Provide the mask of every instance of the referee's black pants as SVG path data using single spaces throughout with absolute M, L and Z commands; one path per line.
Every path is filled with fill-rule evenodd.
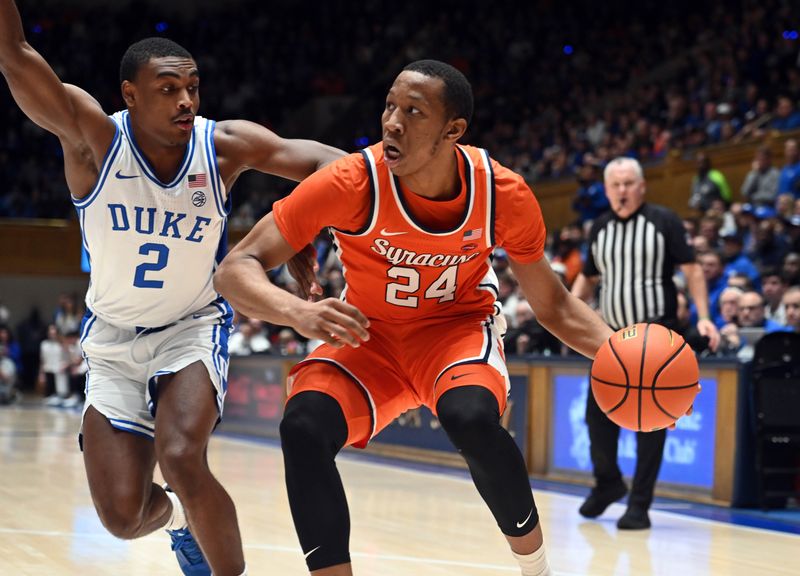
M 609 419 L 598 406 L 590 387 L 587 398 L 586 417 L 590 442 L 590 452 L 597 490 L 602 490 L 613 486 L 622 482 L 622 474 L 617 462 L 618 446 L 620 427 Z M 629 507 L 648 509 L 652 502 L 655 485 L 662 460 L 666 437 L 666 429 L 653 432 L 637 432 L 637 458 L 635 472 L 628 502 Z

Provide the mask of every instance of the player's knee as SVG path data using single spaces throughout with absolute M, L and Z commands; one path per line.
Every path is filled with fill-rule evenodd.
M 161 442 L 157 441 L 156 454 L 159 466 L 166 481 L 176 490 L 185 483 L 191 483 L 194 478 L 208 468 L 205 457 L 205 444 L 194 442 L 189 439 L 175 437 Z
M 335 456 L 344 444 L 347 436 L 347 426 L 341 409 L 334 398 L 319 392 L 305 392 L 292 397 L 288 402 L 279 428 L 283 451 L 286 458 L 295 455 L 310 455 Z
M 439 421 L 451 440 L 460 451 L 469 451 L 491 441 L 494 435 L 492 431 L 499 427 L 499 411 L 496 398 L 489 390 L 478 386 L 466 386 L 449 390 L 443 394 L 437 403 L 437 412 Z
M 97 513 L 102 523 L 111 534 L 120 539 L 132 539 L 141 535 L 141 531 L 145 521 L 145 509 L 144 496 L 133 492 L 118 491 L 109 498 L 101 499 L 95 498 Z

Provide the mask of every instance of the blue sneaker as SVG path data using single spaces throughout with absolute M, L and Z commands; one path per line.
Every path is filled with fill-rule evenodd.
M 192 535 L 188 528 L 184 529 L 172 530 L 166 530 L 172 540 L 171 549 L 175 552 L 180 567 L 184 575 L 189 576 L 211 576 L 211 571 L 210 567 L 206 561 L 198 544 Z

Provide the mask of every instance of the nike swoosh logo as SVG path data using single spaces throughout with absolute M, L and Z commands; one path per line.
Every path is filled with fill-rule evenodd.
M 304 559 L 308 559 L 308 557 L 320 548 L 321 548 L 321 546 L 317 546 L 317 547 L 313 549 L 304 555 Z
M 402 231 L 400 232 L 389 232 L 384 228 L 383 228 L 380 233 L 383 236 L 393 236 L 406 234 L 407 232 Z
M 517 528 L 521 528 L 529 521 L 532 516 L 533 508 L 532 508 L 527 517 L 521 522 L 517 522 L 516 524 Z
M 465 373 L 463 374 L 455 375 L 451 375 L 451 380 L 456 380 L 463 377 L 471 375 L 474 375 L 474 373 Z
M 137 178 L 140 176 L 138 175 L 123 175 L 119 169 L 115 174 L 116 179 L 130 179 Z

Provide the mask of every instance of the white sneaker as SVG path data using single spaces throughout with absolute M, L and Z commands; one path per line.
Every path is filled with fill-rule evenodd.
M 56 407 L 61 406 L 62 400 L 59 396 L 54 394 L 44 399 L 43 404 L 50 407 Z
M 63 400 L 61 404 L 62 407 L 67 408 L 74 408 L 80 404 L 80 399 L 78 395 L 73 395 Z

